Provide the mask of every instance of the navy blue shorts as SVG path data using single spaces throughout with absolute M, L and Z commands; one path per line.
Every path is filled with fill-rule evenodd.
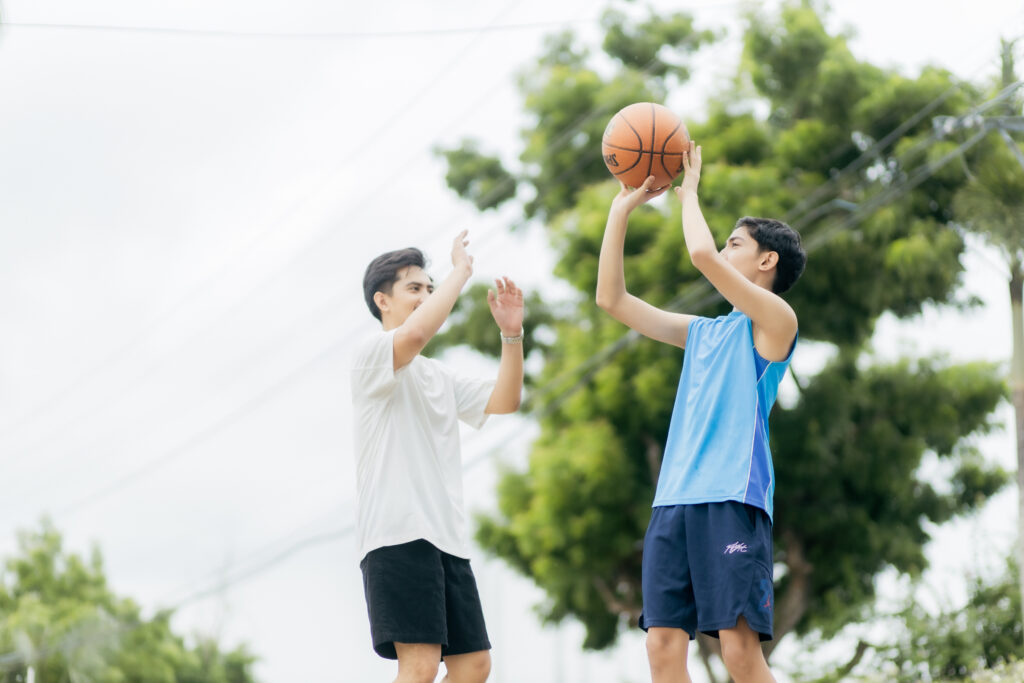
M 772 640 L 773 595 L 772 544 L 771 524 L 765 510 L 733 501 L 714 503 L 655 507 L 644 539 L 642 573 L 643 607 L 639 627 L 671 627 L 684 629 L 693 640 L 698 630 L 718 638 L 719 629 L 734 628 L 740 615 L 762 640 Z

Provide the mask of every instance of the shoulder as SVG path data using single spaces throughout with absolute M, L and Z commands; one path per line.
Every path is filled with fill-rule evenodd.
M 788 321 L 775 328 L 767 328 L 756 323 L 751 322 L 751 334 L 754 347 L 759 356 L 765 360 L 774 363 L 789 362 L 796 347 L 799 336 L 799 332 L 794 316 L 791 326 Z
M 355 344 L 351 355 L 352 367 L 356 368 L 379 362 L 381 356 L 386 355 L 388 362 L 392 362 L 390 354 L 392 350 L 395 330 L 389 330 L 377 329 L 362 336 Z

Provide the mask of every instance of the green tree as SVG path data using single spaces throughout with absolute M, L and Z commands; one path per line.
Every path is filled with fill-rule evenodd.
M 685 117 L 693 137 L 704 145 L 701 205 L 718 239 L 724 239 L 740 215 L 782 216 L 801 231 L 811 254 L 806 274 L 788 297 L 800 317 L 802 342 L 832 348 L 832 359 L 817 375 L 797 378 L 798 394 L 780 402 L 772 416 L 772 445 L 776 458 L 776 639 L 815 630 L 827 637 L 870 614 L 876 574 L 889 566 L 914 576 L 926 566 L 927 525 L 971 512 L 1007 481 L 1005 472 L 988 464 L 962 442 L 964 436 L 991 428 L 990 413 L 1006 394 L 997 366 L 978 363 L 952 365 L 937 358 L 873 364 L 868 347 L 875 322 L 883 313 L 912 317 L 927 303 L 955 303 L 963 241 L 951 224 L 952 195 L 965 184 L 964 172 L 948 162 L 970 152 L 969 144 L 937 138 L 928 116 L 963 114 L 979 99 L 974 89 L 931 67 L 912 79 L 855 59 L 842 37 L 827 34 L 814 8 L 790 3 L 775 16 L 749 16 L 737 87 L 711 101 L 704 122 Z M 696 28 L 685 14 L 636 20 L 622 13 L 607 13 L 603 54 L 593 55 L 567 34 L 558 35 L 519 80 L 532 124 L 524 133 L 519 172 L 506 171 L 506 180 L 522 187 L 524 216 L 545 224 L 559 259 L 554 274 L 580 291 L 579 300 L 545 311 L 557 340 L 546 348 L 529 403 L 542 428 L 525 470 L 506 470 L 498 486 L 498 510 L 479 519 L 478 541 L 545 589 L 544 619 L 578 618 L 586 627 L 585 647 L 608 647 L 624 624 L 635 623 L 640 609 L 640 553 L 682 360 L 676 348 L 637 338 L 593 305 L 598 253 L 610 200 L 618 189 L 599 158 L 602 127 L 617 109 L 636 100 L 662 101 L 687 78 L 687 61 L 716 35 Z M 628 289 L 654 305 L 710 315 L 728 311 L 689 263 L 681 235 L 678 203 L 667 200 L 634 212 L 625 244 Z M 921 458 L 929 452 L 948 462 L 953 475 L 945 485 L 933 485 L 918 475 Z M 437 346 L 466 342 L 466 328 L 455 327 Z M 671 40 L 655 27 L 674 27 Z
M 1002 48 L 1002 69 L 999 87 L 1005 97 L 998 111 L 1004 118 L 993 118 L 995 130 L 987 136 L 982 153 L 970 167 L 971 173 L 969 182 L 957 192 L 955 199 L 957 216 L 967 228 L 980 235 L 999 251 L 1007 267 L 1012 329 L 1012 351 L 1010 383 L 1015 415 L 1017 446 L 1017 483 L 1019 492 L 1017 558 L 1018 566 L 1024 566 L 1024 151 L 1021 144 L 1024 121 L 1021 110 L 1023 102 L 1014 69 L 1013 43 L 1004 41 Z M 1019 592 L 1024 596 L 1024 579 L 1020 580 Z
M 969 680 L 982 671 L 994 669 L 1024 658 L 1024 631 L 1022 627 L 1018 572 L 1015 562 L 1008 562 L 1006 573 L 994 581 L 986 581 L 980 576 L 972 581 L 967 602 L 963 607 L 932 614 L 915 602 L 908 605 L 901 616 L 905 628 L 890 646 L 879 648 L 878 667 L 890 676 L 890 680 L 909 683 L 921 680 L 924 674 L 935 680 Z
M 107 585 L 100 553 L 95 549 L 88 559 L 64 550 L 61 536 L 49 522 L 44 522 L 39 530 L 19 534 L 19 555 L 7 559 L 0 577 L 0 653 L 0 680 L 4 683 L 24 683 L 30 668 L 37 683 L 60 683 L 82 681 L 101 683 L 252 683 L 251 668 L 255 658 L 242 647 L 226 653 L 210 638 L 201 638 L 191 647 L 170 628 L 171 612 L 162 612 L 149 619 L 142 618 L 140 608 L 132 600 L 116 596 Z

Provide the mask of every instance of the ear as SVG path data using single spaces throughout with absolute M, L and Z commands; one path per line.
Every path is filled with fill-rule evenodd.
M 374 302 L 382 313 L 387 310 L 387 305 L 388 299 L 387 295 L 380 291 L 377 291 L 372 298 Z
M 779 254 L 775 251 L 766 251 L 761 253 L 758 268 L 762 271 L 767 271 L 776 267 L 779 259 Z

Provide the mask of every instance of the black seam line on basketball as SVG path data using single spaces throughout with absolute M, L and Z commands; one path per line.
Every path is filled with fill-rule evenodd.
M 662 145 L 661 153 L 662 155 L 666 154 L 665 148 L 667 147 L 668 143 L 679 129 L 682 124 L 680 120 L 675 127 L 666 137 Z M 676 154 L 671 152 L 668 154 Z M 653 145 L 653 138 L 652 143 Z
M 667 148 L 668 143 L 679 130 L 682 125 L 682 121 L 680 119 L 674 128 L 666 137 L 662 145 L 659 162 L 663 170 L 668 176 L 673 178 L 678 175 L 678 171 L 674 172 L 667 167 L 665 161 L 666 154 L 677 155 L 674 153 L 666 153 L 665 149 Z M 682 166 L 682 157 L 680 153 L 680 171 Z
M 683 152 L 672 152 L 658 151 L 651 149 L 645 149 L 641 148 L 639 149 L 626 147 L 603 141 L 602 144 L 606 147 L 612 148 L 617 150 L 634 152 L 648 154 L 655 154 L 673 156 L 682 156 Z
M 620 117 L 633 132 L 636 136 L 639 144 L 642 147 L 643 138 L 636 129 L 621 113 L 617 113 L 616 116 Z
M 634 162 L 630 165 L 617 172 L 613 172 L 613 175 L 617 177 L 617 176 L 632 170 L 642 161 L 644 153 L 645 154 L 649 152 L 641 152 Z
M 612 173 L 616 177 L 620 175 L 628 172 L 635 168 L 639 164 L 643 157 L 643 154 L 640 154 L 636 161 L 635 161 L 629 166 L 619 171 Z
M 654 103 L 650 103 L 651 125 L 651 135 L 650 139 L 653 147 L 656 136 L 656 112 Z M 648 176 L 652 175 L 654 160 L 654 155 L 652 151 L 649 161 L 645 178 Z

